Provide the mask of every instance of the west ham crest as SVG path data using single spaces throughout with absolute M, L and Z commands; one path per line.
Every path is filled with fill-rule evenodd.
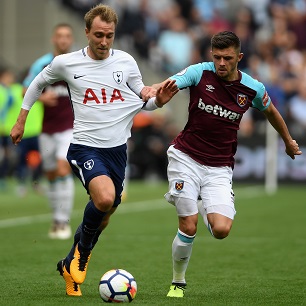
M 184 185 L 184 181 L 179 181 L 175 182 L 175 189 L 180 192 L 181 191 L 183 190 Z
M 247 104 L 248 100 L 248 96 L 243 94 L 238 94 L 237 97 L 237 102 L 240 107 L 244 107 Z
M 123 78 L 123 72 L 121 71 L 115 71 L 117 72 L 113 72 L 113 77 L 117 84 L 120 84 L 122 82 Z

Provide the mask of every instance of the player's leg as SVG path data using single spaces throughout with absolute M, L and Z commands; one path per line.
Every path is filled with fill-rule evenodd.
M 42 175 L 42 163 L 41 156 L 39 152 L 39 143 L 38 136 L 32 136 L 34 137 L 30 137 L 30 151 L 28 154 L 32 155 L 31 171 L 31 181 L 32 187 L 35 192 L 39 194 L 44 194 L 44 190 L 40 183 L 40 182 Z
M 61 239 L 67 239 L 71 237 L 71 228 L 69 222 L 70 222 L 74 201 L 74 194 L 75 190 L 74 181 L 71 168 L 69 163 L 66 158 L 67 153 L 72 135 L 72 130 L 71 129 L 54 134 L 54 138 L 56 146 L 55 156 L 56 160 L 55 187 L 57 194 L 57 203 L 55 206 L 54 215 L 54 219 L 57 223 L 57 231 L 56 238 Z
M 210 169 L 209 174 L 207 177 L 209 184 L 204 186 L 201 190 L 201 198 L 198 203 L 199 212 L 203 218 L 204 222 L 212 236 L 218 239 L 222 239 L 228 236 L 231 229 L 233 220 L 236 213 L 234 202 L 234 194 L 232 188 L 232 170 L 228 167 L 222 167 Z
M 101 224 L 99 228 L 96 233 L 92 242 L 92 249 L 93 249 L 97 242 L 101 234 L 107 226 L 109 224 L 110 216 L 116 211 L 117 207 L 113 207 L 103 219 Z M 69 253 L 66 258 L 66 261 L 70 263 L 73 258 L 73 256 L 75 251 L 75 247 L 79 242 L 83 224 L 82 222 L 78 227 L 75 233 L 74 238 L 74 242 L 72 247 Z
M 198 217 L 196 201 L 180 197 L 175 199 L 175 204 L 178 216 L 179 222 L 179 227 L 176 235 L 173 241 L 172 246 L 172 253 L 173 273 L 172 284 L 168 293 L 167 297 L 183 297 L 186 285 L 186 281 L 185 277 L 189 262 L 191 257 L 194 238 L 196 237 Z
M 51 239 L 68 239 L 71 235 L 71 229 L 69 225 L 74 198 L 74 183 L 70 165 L 65 158 L 71 137 L 71 130 L 68 130 L 62 133 L 57 133 L 53 135 L 41 134 L 39 138 L 39 144 L 43 165 L 43 170 L 48 181 L 47 192 L 46 192 L 52 212 L 52 224 L 48 234 Z
M 26 137 L 20 144 L 17 148 L 18 154 L 18 161 L 16 169 L 16 174 L 18 182 L 18 185 L 16 189 L 16 192 L 19 197 L 23 197 L 26 195 L 27 191 L 26 181 L 28 169 L 27 162 L 27 153 L 29 152 L 29 148 L 28 143 L 29 145 L 29 141 Z
M 70 273 L 70 264 L 75 252 L 75 247 L 79 242 L 83 224 L 82 222 L 78 227 L 75 233 L 74 238 L 74 242 L 70 251 L 66 258 L 59 261 L 57 265 L 57 269 L 63 277 L 66 283 L 66 294 L 72 296 L 80 296 L 82 295 L 81 291 L 80 284 L 76 283 L 72 277 Z M 92 242 L 92 250 L 97 242 L 101 233 L 107 226 L 109 222 L 110 217 L 115 211 L 117 207 L 113 207 L 105 217 L 96 233 Z
M 57 164 L 55 156 L 56 150 L 56 144 L 54 138 L 50 134 L 42 133 L 39 137 L 39 150 L 41 155 L 42 161 L 42 168 L 45 176 L 48 182 L 46 191 L 46 195 L 48 199 L 52 215 L 52 223 L 48 234 L 51 239 L 56 238 L 57 232 L 57 222 L 55 218 L 55 213 L 58 201 L 58 196 L 56 180 L 57 173 L 56 168 Z
M 93 246 L 97 241 L 97 236 L 99 233 L 101 224 L 107 226 L 112 207 L 117 207 L 120 203 L 126 163 L 126 146 L 122 146 L 110 149 L 89 148 L 84 146 L 71 145 L 67 157 L 76 175 L 80 178 L 90 195 L 90 199 L 84 211 L 83 220 L 80 233 L 80 239 L 75 248 L 74 256 L 70 264 L 70 272 L 74 280 L 80 284 L 84 281 L 86 274 L 88 264 Z M 69 262 L 65 263 L 69 266 Z M 104 223 L 102 221 L 106 218 Z
M 196 234 L 197 229 L 198 215 L 197 198 L 200 191 L 200 186 L 199 181 L 193 173 L 193 168 L 190 164 L 194 162 L 186 155 L 170 146 L 168 153 L 169 162 L 168 167 L 169 192 L 164 196 L 170 203 L 175 205 L 179 221 L 179 227 L 176 235 L 173 241 L 172 246 L 173 275 L 172 284 L 168 293 L 167 297 L 183 297 L 186 284 L 185 276 L 192 251 L 193 242 Z
M 88 188 L 91 198 L 84 211 L 80 235 L 80 240 L 76 246 L 73 258 L 70 263 L 70 273 L 74 280 L 80 285 L 85 279 L 93 245 L 93 241 L 104 217 L 106 216 L 112 207 L 115 199 L 115 188 L 111 179 L 107 175 L 102 175 L 93 178 L 89 183 L 89 187 Z M 69 265 L 68 261 L 66 265 Z

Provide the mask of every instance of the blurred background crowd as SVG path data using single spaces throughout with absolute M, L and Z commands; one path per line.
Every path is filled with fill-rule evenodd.
M 116 42 L 120 48 L 131 53 L 135 58 L 144 63 L 146 68 L 157 75 L 158 82 L 192 64 L 204 61 L 210 61 L 210 39 L 213 34 L 225 30 L 232 30 L 240 37 L 244 56 L 239 68 L 265 84 L 271 98 L 285 119 L 293 136 L 305 145 L 306 109 L 306 0 L 160 0 L 156 1 L 146 0 L 54 0 L 79 19 L 79 23 L 83 26 L 83 17 L 85 12 L 94 5 L 101 2 L 113 6 L 120 17 L 116 35 Z M 135 118 L 132 137 L 129 143 L 129 178 L 134 179 L 166 179 L 166 168 L 167 162 L 166 151 L 170 142 L 184 125 L 177 121 L 179 108 L 173 109 L 167 107 L 152 113 L 142 112 Z M 24 68 L 20 71 L 10 63 L 0 53 L 0 130 L 1 136 L 0 165 L 0 186 L 5 187 L 5 176 L 16 176 L 21 186 L 31 173 L 33 186 L 38 186 L 40 167 L 39 155 L 25 148 L 17 147 L 12 148 L 8 137 L 10 129 L 20 108 L 22 99 L 19 86 L 22 82 L 25 74 Z M 239 138 L 253 140 L 265 134 L 265 121 L 262 113 L 252 109 L 244 116 L 239 134 Z M 37 137 L 40 126 L 34 125 L 34 129 L 26 137 Z M 36 121 L 42 116 L 38 109 Z M 19 194 L 24 195 L 23 189 L 19 188 Z M 19 103 L 12 103 L 15 99 Z

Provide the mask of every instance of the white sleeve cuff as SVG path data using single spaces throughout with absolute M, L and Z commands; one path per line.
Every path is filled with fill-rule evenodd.
M 144 102 L 143 110 L 150 111 L 156 110 L 158 107 L 155 102 L 156 98 L 157 97 L 154 97 L 150 98 L 145 104 Z

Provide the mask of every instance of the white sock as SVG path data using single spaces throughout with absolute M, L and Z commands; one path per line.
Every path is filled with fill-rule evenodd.
M 54 212 L 55 212 L 58 200 L 57 199 L 57 186 L 56 188 L 57 182 L 55 181 L 49 181 L 48 187 L 46 194 L 49 201 L 49 205 L 51 209 L 53 215 L 54 217 Z M 53 219 L 54 221 L 54 218 Z
M 172 282 L 177 283 L 186 283 L 185 279 L 185 275 L 191 255 L 193 242 L 195 235 L 193 236 L 186 235 L 186 234 L 179 230 L 173 241 L 172 248 L 173 270 L 173 278 Z
M 66 223 L 70 222 L 71 214 L 74 202 L 74 181 L 72 175 L 67 175 L 69 176 L 62 177 L 57 179 L 56 183 L 57 199 L 57 204 L 55 205 L 54 214 L 54 220 L 56 220 L 60 222 Z
M 206 226 L 211 235 L 214 237 L 214 235 L 212 231 L 211 226 L 208 221 L 206 210 L 203 206 L 202 201 L 203 200 L 198 200 L 197 203 L 199 212 L 203 219 L 204 223 Z
M 71 212 L 73 207 L 74 199 L 74 181 L 72 175 L 67 176 L 62 178 L 58 178 L 54 181 L 50 182 L 48 188 L 47 195 L 52 212 L 53 221 L 56 221 L 66 223 L 70 222 Z

